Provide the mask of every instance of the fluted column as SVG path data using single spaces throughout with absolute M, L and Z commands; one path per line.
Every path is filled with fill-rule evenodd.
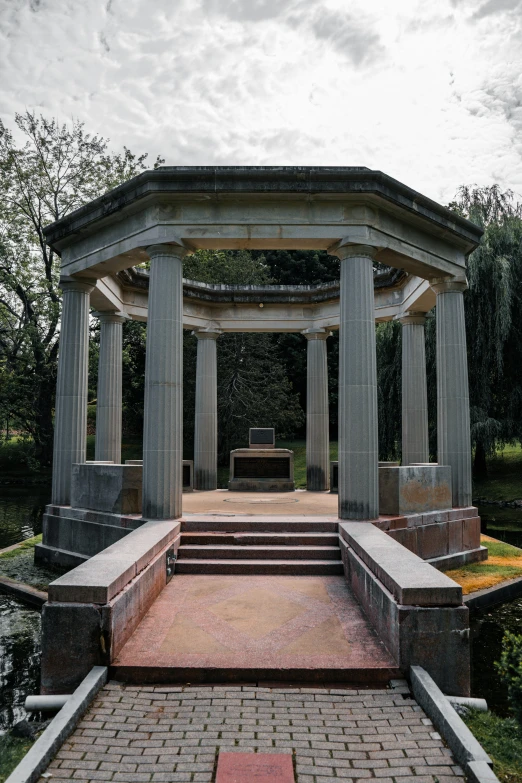
M 471 447 L 467 356 L 463 293 L 467 286 L 467 281 L 437 279 L 430 282 L 436 294 L 437 411 L 438 460 L 439 464 L 451 466 L 452 472 L 453 506 L 469 506 L 472 501 Z
M 339 517 L 343 519 L 368 520 L 377 518 L 379 514 L 378 493 L 378 427 L 376 349 L 374 311 L 373 261 L 376 249 L 365 245 L 349 245 L 333 251 L 341 260 L 340 297 L 339 392 L 339 494 L 338 499 Z
M 426 320 L 424 313 L 408 312 L 399 319 L 402 326 L 402 464 L 429 462 L 427 392 L 424 325 Z
M 95 286 L 90 281 L 71 278 L 59 281 L 63 292 L 55 413 L 53 458 L 52 503 L 58 505 L 70 505 L 71 497 L 71 467 L 73 463 L 83 463 L 86 459 L 87 407 L 88 391 L 88 338 L 90 293 Z
M 303 333 L 308 341 L 307 350 L 307 422 L 306 441 L 307 485 L 308 491 L 324 491 L 329 489 L 329 418 L 327 357 L 326 342 L 329 332 L 323 329 L 309 329 Z
M 215 490 L 217 486 L 217 360 L 216 341 L 220 333 L 219 331 L 203 330 L 195 333 L 198 341 L 197 348 L 195 406 L 194 472 L 194 488 L 200 490 Z
M 122 325 L 125 320 L 125 316 L 116 313 L 102 312 L 93 313 L 100 319 L 100 345 L 98 371 L 96 421 L 95 460 L 121 462 L 122 418 Z
M 171 245 L 155 245 L 147 249 L 150 259 L 150 275 L 146 348 L 143 461 L 143 517 L 147 519 L 169 519 L 180 518 L 182 511 L 182 460 L 183 452 L 182 401 L 183 349 L 182 345 L 183 313 L 182 262 L 185 252 L 182 247 Z

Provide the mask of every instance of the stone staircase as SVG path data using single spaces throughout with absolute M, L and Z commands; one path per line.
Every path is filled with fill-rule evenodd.
M 181 530 L 181 539 L 175 573 L 187 574 L 288 575 L 319 576 L 341 575 L 343 571 L 340 548 L 338 542 L 337 522 L 309 519 L 273 518 L 232 517 L 226 520 L 197 519 L 183 520 Z

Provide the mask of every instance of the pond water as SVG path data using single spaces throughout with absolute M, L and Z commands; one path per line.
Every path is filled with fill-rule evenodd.
M 0 594 L 0 735 L 6 732 L 14 723 L 26 717 L 23 705 L 26 695 L 39 692 L 40 630 L 40 616 L 38 611 L 25 607 L 14 600 Z M 506 694 L 499 681 L 493 663 L 500 658 L 501 642 L 505 628 L 517 633 L 522 633 L 522 599 L 488 610 L 471 614 L 472 671 L 472 695 L 484 697 L 499 714 L 507 714 Z M 43 508 L 49 500 L 50 490 L 48 486 L 30 487 L 0 487 L 0 549 L 40 533 Z M 480 509 L 483 523 L 483 532 L 522 548 L 522 511 L 485 506 Z M 28 553 L 15 562 L 4 561 L 1 571 L 17 579 L 43 585 L 52 578 L 54 573 L 42 568 L 37 571 L 31 569 L 32 552 Z

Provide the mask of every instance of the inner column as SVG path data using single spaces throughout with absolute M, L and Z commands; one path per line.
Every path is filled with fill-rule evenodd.
M 307 340 L 307 408 L 306 447 L 307 479 L 307 491 L 325 491 L 329 489 L 329 418 L 327 358 L 326 341 L 329 333 L 324 329 L 309 329 L 303 333 Z
M 343 519 L 368 520 L 379 518 L 378 478 L 378 427 L 376 349 L 374 311 L 373 261 L 377 249 L 364 245 L 353 245 L 336 249 L 333 253 L 341 259 L 340 270 L 340 335 L 339 358 L 339 412 L 338 499 L 339 517 Z
M 182 477 L 183 437 L 182 405 L 183 345 L 182 341 L 183 323 L 183 303 L 182 260 L 186 252 L 183 248 L 172 245 L 155 245 L 147 249 L 150 259 L 149 309 L 146 345 L 143 463 L 143 517 L 147 519 L 178 519 L 182 512 Z
M 125 316 L 112 312 L 95 312 L 100 322 L 100 345 L 98 375 L 96 418 L 95 459 L 103 461 L 108 460 L 117 464 L 121 464 L 122 416 L 122 326 L 125 320 Z
M 424 313 L 408 312 L 399 319 L 402 326 L 402 465 L 429 462 L 427 392 L 424 324 L 426 319 Z
M 198 341 L 197 348 L 196 377 L 195 408 L 194 465 L 194 488 L 200 490 L 215 490 L 217 486 L 217 356 L 216 343 L 220 331 L 203 330 L 194 333 Z

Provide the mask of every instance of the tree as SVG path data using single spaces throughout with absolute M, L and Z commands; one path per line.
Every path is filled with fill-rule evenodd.
M 25 142 L 19 147 L 10 131 L 0 119 L 0 354 L 4 374 L 8 372 L 12 382 L 8 390 L 0 389 L 0 408 L 16 419 L 18 426 L 33 438 L 36 460 L 41 467 L 50 465 L 52 456 L 53 414 L 59 334 L 60 303 L 59 280 L 59 259 L 45 243 L 43 228 L 145 169 L 146 154 L 137 156 L 126 148 L 120 153 L 109 152 L 107 139 L 86 133 L 82 123 L 61 124 L 28 111 L 15 117 L 15 123 Z M 156 166 L 164 161 L 157 159 Z

